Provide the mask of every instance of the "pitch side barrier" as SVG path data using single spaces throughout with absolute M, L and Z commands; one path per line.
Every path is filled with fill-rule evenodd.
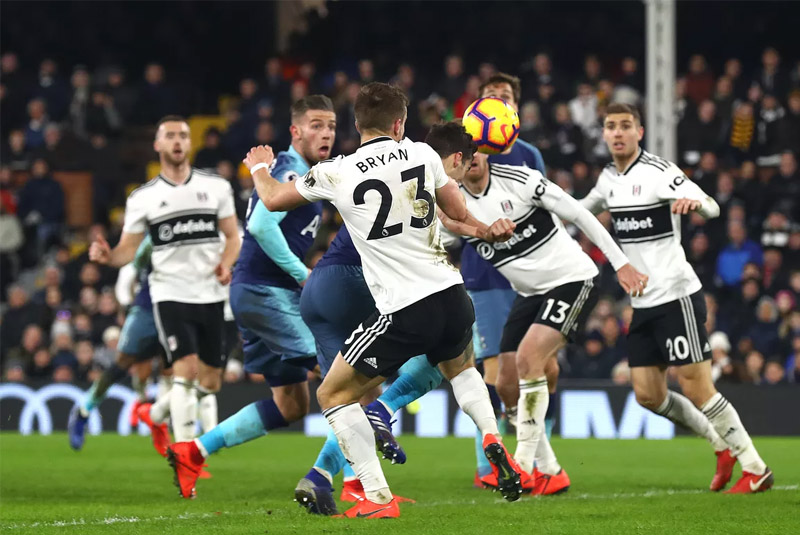
M 643 409 L 636 403 L 630 387 L 613 385 L 607 382 L 592 382 L 560 380 L 556 409 L 557 419 L 555 432 L 565 438 L 633 439 L 637 438 L 668 439 L 685 432 L 663 418 Z M 75 403 L 82 399 L 88 384 L 47 383 L 0 383 L 0 430 L 19 432 L 23 434 L 48 434 L 66 429 L 69 411 Z M 720 385 L 719 389 L 736 407 L 744 424 L 752 435 L 800 436 L 800 418 L 783 408 L 800 406 L 800 385 L 759 386 L 747 385 Z M 467 416 L 459 410 L 449 388 L 440 387 L 395 415 L 394 431 L 399 434 L 413 434 L 426 437 L 450 436 L 474 437 L 474 426 Z M 129 415 L 135 399 L 135 393 L 126 385 L 114 385 L 109 390 L 107 400 L 89 418 L 89 433 L 112 432 L 124 435 L 134 432 L 144 435 L 149 431 L 143 426 L 131 430 Z M 264 384 L 226 384 L 218 395 L 220 421 L 245 405 L 269 395 L 269 390 Z M 310 436 L 324 436 L 327 432 L 327 423 L 320 413 L 313 392 L 311 413 L 302 421 L 294 423 L 288 430 L 303 432 Z

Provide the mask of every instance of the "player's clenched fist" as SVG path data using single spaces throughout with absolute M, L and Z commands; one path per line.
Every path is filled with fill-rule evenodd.
M 252 147 L 243 160 L 243 162 L 251 171 L 256 165 L 261 164 L 270 165 L 274 159 L 274 154 L 272 148 L 267 145 Z
M 504 242 L 510 239 L 513 235 L 516 225 L 514 222 L 506 218 L 501 218 L 496 221 L 490 226 L 486 232 L 485 241 L 492 242 Z

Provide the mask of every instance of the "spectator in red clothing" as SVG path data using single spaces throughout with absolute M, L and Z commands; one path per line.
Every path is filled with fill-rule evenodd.
M 686 93 L 688 98 L 696 105 L 703 101 L 711 98 L 714 88 L 714 77 L 708 69 L 707 63 L 705 57 L 699 53 L 691 56 L 689 63 L 689 69 L 686 78 Z
M 467 80 L 464 92 L 455 102 L 453 106 L 453 117 L 459 119 L 462 117 L 467 107 L 478 98 L 481 82 L 480 78 L 475 75 L 471 75 Z

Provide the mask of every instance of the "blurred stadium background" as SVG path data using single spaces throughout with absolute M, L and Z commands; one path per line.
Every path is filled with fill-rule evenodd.
M 407 136 L 421 140 L 432 123 L 457 118 L 476 95 L 480 81 L 499 70 L 522 78 L 521 137 L 542 150 L 550 178 L 579 199 L 588 192 L 609 156 L 600 135 L 603 108 L 614 99 L 638 104 L 644 112 L 648 149 L 676 161 L 723 209 L 719 220 L 686 217 L 683 237 L 687 253 L 707 292 L 715 380 L 737 406 L 754 434 L 800 435 L 800 173 L 800 59 L 796 30 L 798 3 L 792 2 L 663 2 L 330 2 L 310 0 L 299 2 L 2 2 L 0 70 L 0 362 L 3 418 L 0 429 L 44 433 L 65 428 L 67 411 L 80 390 L 112 362 L 126 303 L 115 294 L 116 271 L 88 263 L 87 246 L 98 233 L 114 244 L 120 233 L 126 192 L 159 172 L 152 147 L 155 121 L 170 112 L 190 116 L 195 167 L 214 169 L 232 182 L 241 219 L 253 185 L 239 161 L 251 145 L 267 142 L 282 151 L 287 145 L 289 103 L 309 93 L 327 93 L 335 102 L 339 121 L 335 154 L 351 152 L 358 144 L 351 105 L 360 85 L 374 79 L 400 85 L 410 96 Z M 631 311 L 601 253 L 580 237 L 602 272 L 604 298 L 594 311 L 582 341 L 562 354 L 561 431 L 602 437 L 672 433 L 671 427 L 625 426 L 629 376 L 624 338 Z M 234 358 L 225 376 L 227 384 L 220 397 L 221 418 L 266 390 L 256 377 L 246 376 Z M 452 401 L 429 399 L 430 418 L 408 418 L 401 428 L 429 437 L 459 432 Z M 90 429 L 127 431 L 120 416 L 130 391 L 122 387 Z M 340 220 L 331 208 L 307 264 L 312 268 L 336 233 Z M 597 424 L 599 416 L 581 413 L 597 391 L 605 395 L 612 427 Z M 307 432 L 318 433 L 319 415 L 311 415 L 304 424 Z M 789 412 L 769 410 L 782 404 Z

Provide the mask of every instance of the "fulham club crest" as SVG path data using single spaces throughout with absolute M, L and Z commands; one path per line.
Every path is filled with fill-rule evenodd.
M 510 215 L 513 211 L 513 206 L 510 200 L 505 200 L 501 202 L 501 206 L 503 210 L 503 211 L 506 215 Z
M 632 186 L 632 192 L 633 196 L 639 196 L 641 193 L 641 185 L 636 184 Z

